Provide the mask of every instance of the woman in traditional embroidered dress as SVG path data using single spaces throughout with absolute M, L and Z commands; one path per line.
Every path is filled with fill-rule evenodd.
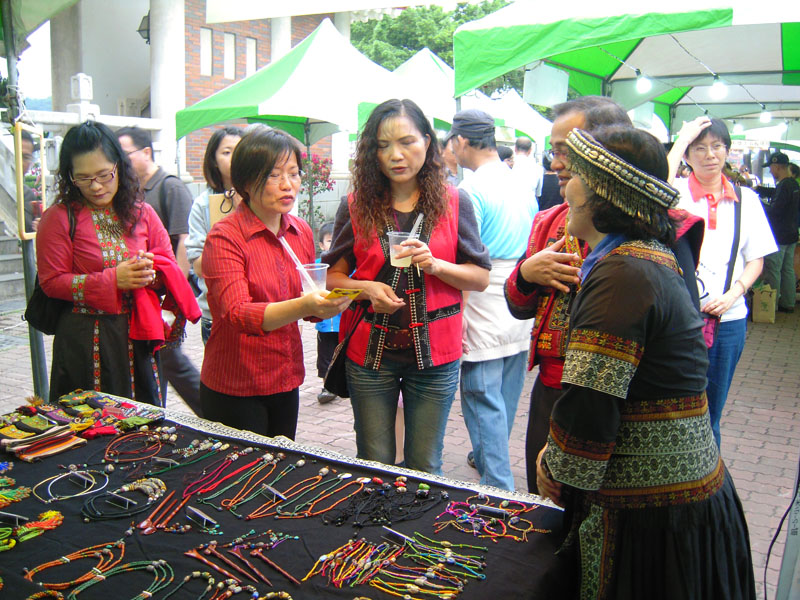
M 591 249 L 580 270 L 581 287 L 570 309 L 570 334 L 562 382 L 564 392 L 554 405 L 547 447 L 539 455 L 537 481 L 540 492 L 566 508 L 565 517 L 570 532 L 564 544 L 580 558 L 580 599 L 653 600 L 755 599 L 754 582 L 746 522 L 733 483 L 720 457 L 710 425 L 705 394 L 707 355 L 702 333 L 702 321 L 692 303 L 670 247 L 675 231 L 667 211 L 678 201 L 678 191 L 666 184 L 667 164 L 663 147 L 651 134 L 630 128 L 609 128 L 595 132 L 597 141 L 584 131 L 573 130 L 568 137 L 570 181 L 565 190 L 570 212 L 568 233 L 587 241 Z
M 470 199 L 446 183 L 443 161 L 433 129 L 417 105 L 408 100 L 388 100 L 374 109 L 360 137 L 355 158 L 352 192 L 337 212 L 331 249 L 321 259 L 329 264 L 328 287 L 363 289 L 357 300 L 368 301 L 369 307 L 347 347 L 347 375 L 354 415 L 358 457 L 393 464 L 395 457 L 395 424 L 399 392 L 403 394 L 405 431 L 404 458 L 407 467 L 439 474 L 445 427 L 458 382 L 459 360 L 461 355 L 462 291 L 485 289 L 488 284 L 489 255 L 480 240 Z M 405 249 L 396 258 L 411 257 L 411 267 L 391 267 L 386 232 L 395 231 L 409 232 L 420 213 L 424 219 L 418 239 L 402 242 Z M 341 316 L 340 337 L 352 328 L 355 314 L 351 309 Z
M 679 207 L 705 220 L 705 230 L 697 274 L 701 311 L 720 320 L 716 337 L 709 351 L 708 387 L 707 391 L 710 416 L 716 442 L 720 445 L 720 420 L 734 373 L 745 344 L 747 309 L 744 296 L 761 273 L 765 256 L 778 250 L 758 196 L 751 189 L 741 188 L 741 220 L 738 245 L 729 289 L 724 289 L 731 255 L 735 229 L 734 204 L 739 202 L 733 184 L 723 173 L 731 144 L 731 139 L 724 121 L 702 117 L 684 124 L 670 152 L 671 174 L 675 171 L 681 158 L 693 169 L 689 176 L 675 181 L 675 186 L 681 194 Z
M 297 321 L 306 318 L 326 319 L 342 312 L 350 303 L 349 298 L 327 299 L 327 290 L 317 290 L 303 295 L 300 276 L 285 243 L 303 264 L 313 263 L 315 256 L 314 237 L 307 223 L 291 214 L 301 182 L 301 147 L 296 140 L 282 131 L 259 128 L 244 135 L 234 150 L 231 162 L 232 184 L 242 199 L 235 211 L 212 227 L 203 249 L 203 271 L 208 291 L 208 301 L 213 320 L 202 367 L 200 394 L 204 418 L 272 437 L 280 435 L 293 439 L 296 431 L 299 403 L 299 387 L 305 376 L 302 343 Z
M 55 335 L 50 385 L 50 400 L 79 388 L 96 390 L 163 406 L 158 377 L 158 346 L 164 339 L 164 324 L 142 303 L 138 303 L 142 310 L 132 315 L 138 290 L 164 287 L 154 265 L 157 254 L 164 265 L 175 265 L 168 235 L 153 209 L 143 201 L 135 172 L 113 133 L 102 124 L 91 121 L 71 128 L 62 142 L 59 161 L 57 204 L 44 212 L 37 234 L 37 257 L 40 286 L 48 296 L 73 302 L 73 307 L 61 316 Z M 147 330 L 162 340 L 131 334 L 132 316 L 138 319 L 134 324 L 138 332 Z M 70 231 L 74 216 L 74 236 Z

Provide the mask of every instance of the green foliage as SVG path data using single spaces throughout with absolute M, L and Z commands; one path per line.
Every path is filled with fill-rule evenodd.
M 302 163 L 303 179 L 300 190 L 302 195 L 298 203 L 298 215 L 312 225 L 312 216 L 309 210 L 310 199 L 308 193 L 310 184 L 311 192 L 315 196 L 321 192 L 334 190 L 334 181 L 330 178 L 332 159 L 322 158 L 316 154 L 312 154 L 310 158 L 304 151 L 302 157 Z M 313 208 L 313 226 L 318 228 L 324 221 L 324 216 L 317 202 Z
M 479 4 L 459 3 L 454 11 L 444 11 L 441 6 L 418 7 L 404 9 L 396 18 L 385 14 L 382 19 L 355 23 L 351 27 L 351 43 L 360 51 L 372 60 L 388 69 L 393 70 L 423 48 L 427 47 L 449 65 L 453 67 L 453 35 L 456 28 L 464 23 L 476 20 L 494 12 L 509 4 L 508 0 L 485 0 Z

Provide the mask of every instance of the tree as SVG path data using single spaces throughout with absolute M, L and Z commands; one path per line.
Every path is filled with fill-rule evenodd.
M 459 3 L 454 11 L 445 11 L 439 6 L 407 8 L 395 17 L 384 15 L 382 19 L 353 23 L 351 27 L 351 43 L 360 51 L 375 62 L 390 70 L 394 70 L 420 50 L 427 47 L 449 65 L 453 67 L 453 35 L 457 27 L 464 23 L 479 19 L 509 4 L 509 0 L 484 0 L 479 4 Z M 524 71 L 519 69 L 488 82 L 480 89 L 490 94 L 495 90 L 513 87 L 521 91 Z

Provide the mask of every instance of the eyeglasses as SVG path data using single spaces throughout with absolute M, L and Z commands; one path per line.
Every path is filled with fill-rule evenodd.
M 554 159 L 558 159 L 560 162 L 564 163 L 567 158 L 567 153 L 554 149 L 550 149 L 546 154 L 547 158 L 552 162 Z
M 126 154 L 127 156 L 131 156 L 131 155 L 144 149 L 145 148 L 139 148 L 129 151 L 127 151 Z
M 302 172 L 289 172 L 287 173 L 269 173 L 267 180 L 267 184 L 272 185 L 279 185 L 283 181 L 284 177 L 288 178 L 289 182 L 292 183 L 298 181 L 302 178 Z
M 70 178 L 73 184 L 80 188 L 88 188 L 92 186 L 94 182 L 102 184 L 108 183 L 114 179 L 117 168 L 116 163 L 110 172 L 93 177 Z
M 689 146 L 689 152 L 693 154 L 700 155 L 706 155 L 710 149 L 714 154 L 716 154 L 727 150 L 725 144 L 720 142 L 716 142 L 710 146 L 701 145 Z

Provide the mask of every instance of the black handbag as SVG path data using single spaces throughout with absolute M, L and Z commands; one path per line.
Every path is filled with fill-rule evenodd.
M 37 274 L 33 291 L 28 301 L 24 315 L 24 319 L 33 327 L 43 333 L 49 335 L 55 334 L 56 328 L 62 313 L 72 307 L 71 302 L 47 296 L 40 286 Z M 67 204 L 70 240 L 74 239 L 76 223 L 72 208 Z
M 366 309 L 364 305 L 360 305 L 355 310 L 360 312 L 354 320 L 350 329 L 344 338 L 337 346 L 335 350 L 324 379 L 323 388 L 328 391 L 342 398 L 349 398 L 350 394 L 347 382 L 346 371 L 346 349 L 350 338 L 357 328 L 359 324 L 366 314 Z

